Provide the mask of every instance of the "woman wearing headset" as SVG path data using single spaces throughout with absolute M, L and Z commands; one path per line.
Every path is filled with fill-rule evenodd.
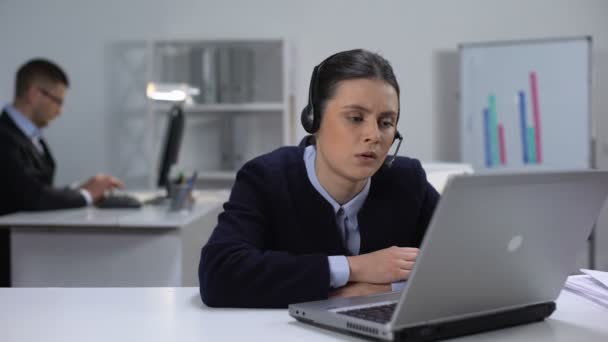
M 203 301 L 210 306 L 249 307 L 285 307 L 291 303 L 325 299 L 329 297 L 366 295 L 399 289 L 408 277 L 418 254 L 418 249 L 440 195 L 429 184 L 419 161 L 404 157 L 386 157 L 395 139 L 402 139 L 396 129 L 399 114 L 399 87 L 390 65 L 383 57 L 365 50 L 349 50 L 332 55 L 315 68 L 311 79 L 308 104 L 302 113 L 302 125 L 313 136 L 314 144 L 280 148 L 249 161 L 239 171 L 229 199 L 218 219 L 218 224 L 208 242 L 202 250 L 199 271 L 200 290 Z

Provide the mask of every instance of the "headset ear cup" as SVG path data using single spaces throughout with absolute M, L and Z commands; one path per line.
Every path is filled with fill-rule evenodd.
M 399 131 L 397 130 L 396 129 L 394 137 L 393 142 L 398 139 L 400 140 L 403 139 L 403 138 Z
M 314 127 L 314 116 L 311 110 L 310 105 L 306 105 L 302 111 L 301 114 L 301 121 L 302 125 L 306 132 L 313 134 L 315 132 Z

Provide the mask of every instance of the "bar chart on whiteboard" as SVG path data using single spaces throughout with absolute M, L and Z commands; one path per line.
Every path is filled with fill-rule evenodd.
M 575 38 L 498 43 L 461 44 L 461 152 L 463 161 L 471 164 L 476 172 L 532 170 L 559 170 L 589 168 L 591 148 L 590 117 L 590 59 L 591 41 L 587 38 Z

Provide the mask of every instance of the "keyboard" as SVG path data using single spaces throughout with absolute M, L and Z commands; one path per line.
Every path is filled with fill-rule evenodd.
M 366 320 L 375 322 L 383 324 L 388 323 L 391 319 L 396 307 L 397 303 L 392 303 L 390 304 L 382 305 L 355 309 L 342 311 L 338 311 L 337 313 Z
M 134 197 L 122 194 L 120 195 L 113 194 L 105 197 L 95 204 L 99 208 L 105 209 L 120 208 L 139 208 L 143 205 L 139 200 Z

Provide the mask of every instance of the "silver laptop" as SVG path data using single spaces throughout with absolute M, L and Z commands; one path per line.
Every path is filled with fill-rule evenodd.
M 584 247 L 608 194 L 608 171 L 577 171 L 573 172 L 557 172 L 456 176 L 448 182 L 426 233 L 417 262 L 404 291 L 370 296 L 324 300 L 290 305 L 289 314 L 301 321 L 352 333 L 365 335 L 385 340 L 434 340 L 469 334 L 542 320 L 554 312 L 556 300 L 568 275 L 575 270 L 576 257 Z

